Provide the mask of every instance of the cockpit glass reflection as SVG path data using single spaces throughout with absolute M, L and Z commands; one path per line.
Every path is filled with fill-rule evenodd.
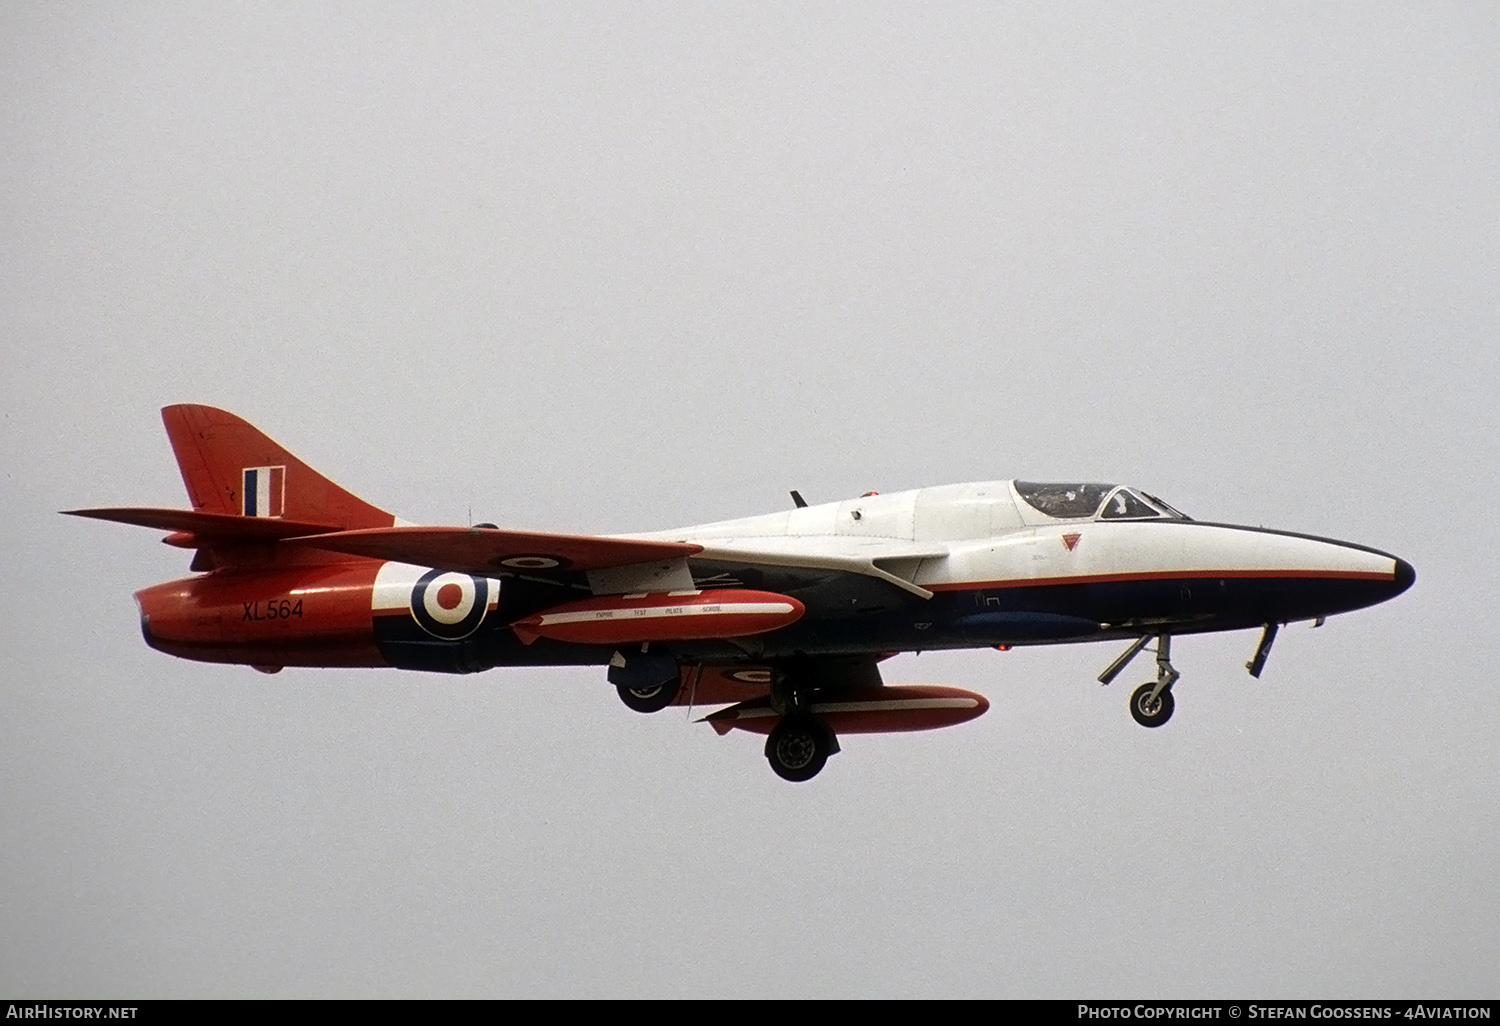
M 1017 481 L 1013 483 L 1017 493 L 1028 505 L 1047 516 L 1059 519 L 1144 520 L 1174 519 L 1179 520 L 1190 519 L 1159 499 L 1134 489 L 1104 483 L 1045 483 Z
M 1103 508 L 1100 519 L 1155 519 L 1162 518 L 1164 514 L 1146 503 L 1127 489 L 1121 488 L 1110 495 Z
M 1089 483 L 1041 483 L 1016 481 L 1015 485 L 1016 491 L 1025 502 L 1045 515 L 1061 519 L 1078 519 L 1093 517 L 1103 500 L 1116 486 L 1111 484 Z

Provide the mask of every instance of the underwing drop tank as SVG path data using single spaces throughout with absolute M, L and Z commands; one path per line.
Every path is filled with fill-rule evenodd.
M 899 685 L 837 689 L 817 692 L 805 712 L 838 734 L 905 732 L 938 729 L 966 722 L 984 714 L 989 708 L 989 701 L 980 694 L 956 687 L 940 685 Z M 782 719 L 773 707 L 772 699 L 768 696 L 743 702 L 703 717 L 721 736 L 734 729 L 769 735 Z
M 510 626 L 526 645 L 541 637 L 566 643 L 606 645 L 740 637 L 768 632 L 796 622 L 806 609 L 799 600 L 779 593 L 741 589 L 723 589 L 708 591 L 681 591 L 665 593 L 601 596 L 556 606 L 517 621 Z

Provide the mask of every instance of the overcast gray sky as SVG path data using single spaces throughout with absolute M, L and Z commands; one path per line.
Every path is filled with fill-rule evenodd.
M 1494 4 L 1049 4 L 5 5 L 0 12 L 0 567 L 0 993 L 46 996 L 962 995 L 967 996 L 1495 996 L 1500 978 L 1500 599 L 1495 591 L 1500 290 L 1500 9 Z M 784 508 L 791 487 L 815 501 L 957 481 L 1024 476 L 1135 482 L 1198 517 L 1316 532 L 1393 550 L 1417 566 L 1416 587 L 1388 605 L 1284 632 L 1260 682 L 1243 673 L 1253 634 L 1183 640 L 1175 720 L 1148 733 L 1127 715 L 1128 680 L 1103 690 L 1092 679 L 1115 652 L 1098 646 L 899 657 L 886 679 L 982 689 L 994 705 L 978 722 L 924 735 L 852 738 L 816 781 L 793 787 L 771 775 L 755 738 L 626 711 L 596 670 L 498 670 L 464 679 L 389 671 L 288 670 L 276 677 L 173 660 L 142 645 L 130 592 L 186 572 L 186 556 L 146 531 L 55 516 L 88 504 L 187 505 L 156 410 L 186 400 L 234 409 L 345 486 L 411 520 L 596 532 L 648 530 Z

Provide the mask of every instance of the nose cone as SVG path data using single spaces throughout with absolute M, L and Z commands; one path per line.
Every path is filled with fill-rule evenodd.
M 1342 552 L 1330 552 L 1328 567 L 1336 569 L 1339 578 L 1325 582 L 1330 586 L 1325 597 L 1329 604 L 1327 613 L 1339 612 L 1376 605 L 1391 600 L 1409 589 L 1415 581 L 1415 570 L 1411 564 L 1387 552 L 1360 547 L 1351 543 L 1330 541 L 1328 545 L 1338 547 Z
M 1328 602 L 1326 613 L 1339 612 L 1376 605 L 1391 600 L 1409 589 L 1415 581 L 1415 570 L 1411 564 L 1389 553 L 1360 547 L 1346 542 L 1330 542 L 1330 546 L 1338 546 L 1343 552 L 1331 555 L 1329 566 L 1338 568 L 1338 578 L 1325 582 L 1329 586 L 1319 600 Z M 1370 573 L 1372 556 L 1378 571 Z
M 1404 560 L 1395 558 L 1395 571 L 1393 579 L 1393 589 L 1389 597 L 1394 597 L 1408 590 L 1415 581 L 1415 571 L 1413 566 Z
M 1217 585 L 1225 614 L 1242 615 L 1267 623 L 1287 623 L 1344 613 L 1388 601 L 1410 588 L 1416 577 L 1412 565 L 1390 553 L 1354 543 L 1319 536 L 1233 525 L 1183 525 L 1182 549 L 1199 565 L 1215 567 L 1221 582 Z M 1227 582 L 1236 578 L 1243 582 L 1237 585 Z

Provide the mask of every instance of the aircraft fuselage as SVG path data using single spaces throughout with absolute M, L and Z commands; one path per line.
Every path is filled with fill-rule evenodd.
M 1407 563 L 1388 553 L 1341 541 L 1251 527 L 1166 518 L 1140 521 L 1056 520 L 1018 508 L 1000 482 L 913 491 L 629 538 L 663 538 L 705 545 L 704 557 L 691 561 L 694 588 L 709 589 L 749 585 L 791 596 L 807 608 L 798 621 L 773 632 L 732 639 L 676 642 L 670 649 L 682 659 L 725 663 L 963 648 L 1046 644 L 1244 629 L 1325 617 L 1375 604 L 1406 590 L 1415 575 Z M 384 665 L 444 672 L 471 672 L 500 666 L 605 664 L 613 648 L 546 640 L 525 644 L 509 625 L 576 593 L 508 568 L 485 580 L 485 608 L 471 611 L 472 626 L 442 636 L 420 620 L 412 592 L 428 568 L 368 560 L 277 570 L 227 570 L 141 591 L 146 637 L 154 646 L 188 658 L 273 665 Z M 818 552 L 867 561 L 886 576 L 807 571 L 808 554 Z M 758 560 L 778 553 L 798 564 L 783 575 Z M 169 599 L 176 612 L 157 613 Z

